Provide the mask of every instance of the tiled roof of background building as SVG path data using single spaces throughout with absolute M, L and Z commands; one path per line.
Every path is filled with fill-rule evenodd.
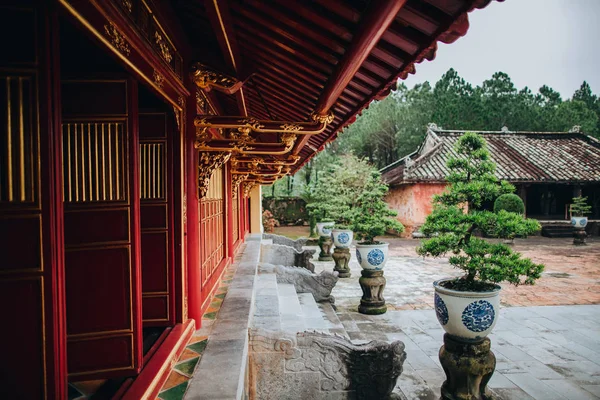
M 497 164 L 496 174 L 498 178 L 514 182 L 600 182 L 600 141 L 580 133 L 524 132 L 479 132 L 487 141 L 492 160 Z M 452 131 L 430 128 L 426 140 L 427 146 L 423 146 L 416 152 L 383 169 L 383 178 L 389 185 L 417 182 L 443 182 L 448 173 L 446 163 L 449 157 L 456 156 L 454 146 L 457 140 L 465 131 Z

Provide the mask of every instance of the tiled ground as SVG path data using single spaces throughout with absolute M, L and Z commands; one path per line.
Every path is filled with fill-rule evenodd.
M 497 362 L 496 370 L 488 386 L 498 400 L 588 400 L 600 398 L 600 305 L 581 305 L 580 306 L 512 307 L 502 309 L 499 321 L 490 337 Z M 402 374 L 394 391 L 407 400 L 439 400 L 440 388 L 446 377 L 438 360 L 438 353 L 443 341 L 443 331 L 437 321 L 435 314 L 430 310 L 389 311 L 382 316 L 367 316 L 352 312 L 337 313 L 352 340 L 379 340 L 391 341 L 400 340 L 406 345 L 407 358 Z
M 497 360 L 497 367 L 489 386 L 498 400 L 600 399 L 600 240 L 596 238 L 588 239 L 588 246 L 574 247 L 571 239 L 552 239 L 536 237 L 515 242 L 515 249 L 537 262 L 546 264 L 546 270 L 535 286 L 511 287 L 505 284 L 501 294 L 502 308 L 499 321 L 490 337 Z M 360 269 L 355 257 L 351 261 L 352 278 L 339 280 L 333 291 L 338 309 L 338 316 L 352 340 L 403 340 L 408 356 L 396 389 L 405 399 L 434 400 L 439 398 L 441 384 L 446 379 L 438 358 L 439 349 L 443 342 L 443 332 L 432 310 L 433 290 L 431 281 L 461 273 L 449 265 L 446 259 L 424 259 L 418 256 L 413 249 L 419 242 L 409 239 L 386 238 L 390 243 L 390 259 L 385 268 L 387 283 L 384 293 L 390 311 L 380 316 L 365 316 L 356 312 L 362 292 L 358 284 Z M 316 262 L 316 271 L 333 269 L 333 262 Z
M 502 306 L 522 306 L 600 304 L 600 237 L 588 238 L 588 246 L 573 246 L 570 238 L 557 238 L 533 237 L 524 240 L 515 239 L 514 249 L 533 260 L 546 266 L 544 273 L 534 286 L 515 286 L 504 284 L 501 296 Z M 449 276 L 459 276 L 462 272 L 450 266 L 446 258 L 432 259 L 424 259 L 416 254 L 415 247 L 419 244 L 418 240 L 387 237 L 384 240 L 390 243 L 390 258 L 385 268 L 387 283 L 384 294 L 390 310 L 433 309 L 433 281 Z M 350 266 L 353 277 L 340 280 L 333 293 L 341 309 L 356 310 L 362 293 L 358 284 L 360 269 L 355 257 L 355 252 L 352 248 Z M 331 270 L 334 262 L 324 263 L 316 262 L 318 268 Z
M 213 298 L 202 319 L 202 328 L 195 332 L 185 350 L 178 361 L 175 365 L 159 394 L 158 399 L 165 400 L 182 400 L 186 391 L 190 380 L 208 342 L 208 335 L 210 327 L 216 318 L 225 297 L 238 264 L 234 262 L 224 271 L 220 285 L 215 293 Z

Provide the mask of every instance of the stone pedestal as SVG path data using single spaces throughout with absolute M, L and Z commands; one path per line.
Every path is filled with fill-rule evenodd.
M 331 253 L 331 249 L 333 245 L 333 240 L 329 237 L 325 237 L 321 236 L 319 239 L 319 246 L 321 250 L 318 260 L 321 261 L 332 261 L 333 259 Z
M 492 396 L 487 389 L 487 385 L 494 372 L 496 364 L 496 358 L 490 350 L 491 343 L 488 337 L 477 343 L 462 341 L 445 333 L 444 338 L 444 344 L 440 349 L 439 358 L 447 378 L 441 388 L 442 400 L 491 400 Z
M 576 245 L 584 245 L 586 244 L 585 240 L 587 236 L 587 234 L 584 228 L 575 228 L 573 234 L 574 239 L 573 240 L 573 244 Z
M 335 247 L 332 255 L 335 263 L 334 271 L 337 271 L 340 278 L 349 278 L 351 275 L 349 267 L 349 262 L 351 257 L 349 248 L 341 248 Z
M 386 284 L 386 280 L 383 274 L 383 270 L 369 270 L 363 269 L 359 281 L 363 294 L 358 309 L 359 313 L 373 315 L 382 314 L 386 312 L 387 308 L 382 294 Z

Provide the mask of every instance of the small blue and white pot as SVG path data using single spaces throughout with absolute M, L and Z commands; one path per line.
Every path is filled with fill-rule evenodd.
M 352 242 L 353 238 L 353 231 L 348 229 L 338 229 L 336 228 L 332 230 L 332 238 L 334 243 L 336 247 L 341 248 L 349 248 Z
M 317 233 L 319 236 L 326 237 L 330 237 L 334 226 L 334 222 L 317 222 Z
M 574 228 L 585 228 L 588 222 L 588 221 L 587 217 L 583 216 L 572 216 L 571 219 L 571 223 Z
M 381 243 L 379 244 L 356 244 L 356 255 L 359 263 L 362 268 L 368 270 L 383 270 L 388 258 L 388 243 Z
M 450 335 L 464 341 L 478 342 L 482 340 L 491 332 L 497 321 L 499 316 L 499 295 L 501 288 L 498 284 L 492 291 L 484 292 L 467 292 L 448 289 L 440 286 L 442 282 L 455 279 L 454 277 L 433 282 L 435 291 L 434 304 L 437 318 L 445 331 Z

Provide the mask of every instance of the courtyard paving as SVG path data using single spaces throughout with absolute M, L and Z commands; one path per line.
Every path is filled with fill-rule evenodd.
M 502 310 L 498 323 L 490 337 L 497 360 L 497 367 L 489 386 L 497 400 L 515 399 L 600 399 L 600 239 L 590 238 L 587 246 L 572 247 L 572 239 L 553 239 L 534 237 L 523 240 L 515 240 L 514 249 L 537 262 L 546 264 L 546 270 L 535 286 L 510 287 L 505 284 L 501 294 Z M 390 258 L 385 269 L 387 284 L 384 294 L 390 311 L 380 316 L 366 316 L 356 312 L 362 292 L 358 283 L 360 269 L 352 249 L 351 278 L 340 279 L 332 294 L 336 297 L 337 314 L 352 340 L 403 340 L 408 356 L 395 392 L 401 393 L 406 399 L 439 399 L 441 383 L 446 379 L 438 359 L 438 352 L 443 340 L 443 332 L 433 311 L 433 281 L 448 276 L 456 276 L 461 273 L 449 265 L 446 259 L 423 259 L 416 254 L 417 240 L 388 237 L 384 239 L 390 243 Z M 277 233 L 300 237 L 305 227 L 279 229 Z M 316 272 L 333 269 L 333 262 L 315 262 Z

